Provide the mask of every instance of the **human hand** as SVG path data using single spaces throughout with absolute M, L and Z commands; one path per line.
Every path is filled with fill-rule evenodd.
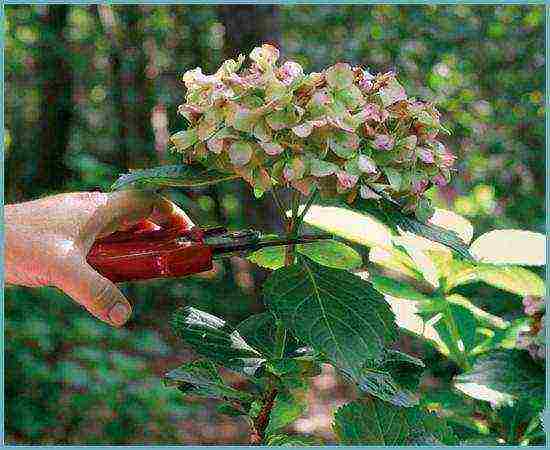
M 119 230 L 125 230 L 144 220 L 163 227 L 175 225 L 187 230 L 194 225 L 183 211 L 174 204 L 159 195 L 130 190 L 111 193 L 92 192 L 60 194 L 33 201 L 4 206 L 5 229 L 5 282 L 9 284 L 32 287 L 43 286 L 56 286 L 98 318 L 114 326 L 122 326 L 130 317 L 132 309 L 130 303 L 112 282 L 95 271 L 86 261 L 86 257 L 95 240 Z

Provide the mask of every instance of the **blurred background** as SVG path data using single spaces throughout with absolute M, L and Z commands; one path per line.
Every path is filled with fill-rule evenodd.
M 544 233 L 545 154 L 544 149 L 544 6 L 90 6 L 5 6 L 5 202 L 10 203 L 73 190 L 108 189 L 120 172 L 170 162 L 173 157 L 166 152 L 168 136 L 185 125 L 176 112 L 186 93 L 180 77 L 186 70 L 201 66 L 205 72 L 214 72 L 223 60 L 250 52 L 258 43 L 271 42 L 281 49 L 282 58 L 296 60 L 310 72 L 343 60 L 377 71 L 396 70 L 409 95 L 435 101 L 452 133 L 446 142 L 458 157 L 458 171 L 451 185 L 432 194 L 437 205 L 461 213 L 474 224 L 477 236 L 493 228 L 520 228 Z M 124 291 L 134 304 L 134 317 L 126 328 L 117 331 L 95 320 L 54 289 L 7 289 L 5 293 L 5 441 L 11 444 L 247 443 L 247 426 L 243 419 L 218 415 L 215 402 L 183 401 L 178 391 L 163 387 L 159 376 L 194 356 L 175 340 L 166 322 L 178 305 L 191 304 L 236 323 L 263 308 L 257 289 L 266 273 L 244 260 L 234 258 L 206 277 L 125 285 Z M 168 194 L 203 225 L 251 226 L 278 229 L 268 198 L 258 205 L 245 184 L 227 183 L 208 190 L 189 192 L 173 191 Z M 331 443 L 331 411 L 355 394 L 329 369 L 314 380 L 309 413 L 296 423 L 297 431 L 318 434 Z M 467 293 L 477 304 L 505 318 L 521 310 L 521 299 L 472 284 Z M 432 366 L 433 378 L 451 378 L 454 368 L 426 345 L 406 337 L 402 345 Z

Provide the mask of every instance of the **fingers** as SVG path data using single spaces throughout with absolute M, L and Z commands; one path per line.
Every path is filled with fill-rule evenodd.
M 192 221 L 185 213 L 182 209 L 172 202 L 157 194 L 154 198 L 153 209 L 149 218 L 155 223 L 163 227 L 175 227 L 185 229 L 191 229 L 194 225 Z
M 128 301 L 116 286 L 111 281 L 97 273 L 97 272 L 85 262 L 79 265 L 79 269 L 74 269 L 65 274 L 58 286 L 61 289 L 74 300 L 88 310 L 92 315 L 109 324 L 118 327 L 124 325 L 130 317 L 132 311 L 132 307 Z

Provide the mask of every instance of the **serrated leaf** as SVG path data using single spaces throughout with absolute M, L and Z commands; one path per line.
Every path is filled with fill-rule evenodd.
M 403 213 L 390 200 L 383 198 L 376 200 L 365 200 L 358 197 L 354 203 L 354 206 L 358 211 L 371 214 L 383 223 L 393 229 L 398 230 L 407 231 L 444 245 L 452 250 L 459 256 L 465 259 L 471 260 L 473 259 L 464 241 L 454 231 L 448 230 L 433 224 L 421 222 L 412 215 Z
M 303 256 L 299 263 L 279 269 L 273 272 L 264 285 L 264 296 L 269 307 L 300 340 L 316 350 L 325 354 L 335 365 L 352 370 L 361 367 L 366 360 L 378 357 L 386 346 L 396 338 L 396 330 L 393 313 L 381 294 L 374 290 L 369 284 L 358 277 L 345 271 L 324 267 Z
M 179 337 L 197 353 L 215 361 L 224 366 L 244 373 L 251 377 L 264 361 L 259 351 L 251 347 L 235 329 L 230 326 L 222 319 L 198 309 L 187 306 L 176 311 L 172 318 L 172 327 L 175 333 Z
M 253 399 L 252 395 L 242 391 L 237 390 L 227 386 L 219 374 L 216 365 L 210 361 L 202 360 L 197 360 L 183 365 L 169 372 L 164 375 L 164 381 L 167 386 L 173 386 L 177 387 L 184 392 L 208 398 L 219 399 L 232 399 L 247 402 L 251 402 Z
M 111 190 L 117 190 L 129 186 L 155 186 L 186 187 L 191 188 L 198 187 L 202 187 L 237 178 L 238 175 L 223 173 L 213 169 L 195 165 L 191 166 L 187 165 L 168 165 L 147 169 L 130 171 L 130 173 L 121 175 L 112 186 Z
M 545 288 L 544 281 L 536 274 L 524 268 L 517 266 L 503 266 L 487 265 L 483 264 L 476 267 L 476 279 L 503 290 L 522 296 L 544 296 Z
M 253 347 L 261 352 L 265 356 L 269 358 L 276 358 L 280 356 L 275 353 L 276 347 L 276 319 L 274 315 L 268 311 L 264 313 L 256 314 L 249 317 L 239 324 L 236 329 L 241 336 Z M 285 355 L 291 355 L 299 346 L 298 341 L 287 333 L 285 343 Z
M 414 392 L 418 386 L 420 376 L 425 367 L 422 361 L 418 359 L 395 350 L 386 350 L 381 358 L 374 360 L 369 360 L 360 370 L 356 375 L 350 374 L 346 371 L 343 371 L 349 378 L 357 384 L 360 390 L 397 406 L 404 407 L 411 407 L 418 404 L 418 397 Z
M 524 230 L 493 230 L 477 238 L 472 244 L 470 248 L 471 253 L 479 260 L 483 262 L 497 264 L 538 265 L 536 266 L 545 265 L 546 237 L 542 234 Z
M 269 422 L 265 432 L 268 435 L 290 424 L 300 417 L 307 410 L 307 403 L 304 399 L 300 399 L 287 392 L 281 391 L 276 396 L 269 418 Z
M 372 274 L 370 280 L 376 290 L 383 294 L 385 294 L 402 299 L 420 301 L 430 301 L 431 297 L 415 289 L 411 284 L 402 282 L 391 278 Z
M 401 408 L 378 399 L 372 398 L 363 400 L 357 400 L 342 407 L 336 412 L 333 427 L 340 443 L 347 445 L 386 445 L 390 446 L 405 445 L 431 445 L 452 444 L 456 443 L 456 439 L 443 419 L 439 418 L 416 407 L 410 408 Z
M 269 446 L 281 446 L 285 447 L 302 446 L 318 446 L 323 444 L 318 438 L 312 436 L 294 435 L 277 434 L 275 435 L 271 435 L 267 437 L 266 444 Z
M 364 245 L 368 247 L 379 246 L 385 248 L 391 248 L 391 233 L 389 229 L 378 220 L 368 214 L 363 214 L 346 208 L 329 206 L 312 205 L 304 217 L 304 222 L 315 227 L 341 237 L 344 239 Z
M 467 395 L 477 399 L 489 402 L 494 405 L 511 404 L 521 398 L 526 398 L 535 403 L 544 404 L 545 394 L 545 372 L 542 366 L 534 362 L 526 351 L 512 350 L 498 350 L 478 357 L 472 369 L 455 377 L 455 387 Z
M 318 263 L 325 266 L 341 269 L 349 270 L 357 268 L 362 265 L 362 257 L 352 248 L 340 242 L 332 240 L 324 240 L 305 244 L 300 244 L 296 246 L 296 251 L 301 254 L 307 256 Z M 284 247 L 279 246 L 277 247 L 267 247 L 259 250 L 248 256 L 249 260 L 256 264 L 269 269 L 277 269 L 284 266 L 285 252 Z

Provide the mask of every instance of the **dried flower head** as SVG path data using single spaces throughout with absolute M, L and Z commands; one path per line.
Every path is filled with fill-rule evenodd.
M 189 162 L 198 162 L 225 171 L 239 174 L 261 194 L 276 185 L 288 185 L 307 193 L 315 186 L 325 195 L 344 195 L 353 199 L 356 194 L 368 198 L 376 197 L 378 191 L 399 200 L 409 210 L 425 209 L 419 214 L 425 217 L 429 202 L 423 197 L 427 188 L 433 184 L 441 186 L 449 181 L 454 157 L 437 138 L 442 129 L 439 112 L 431 104 L 409 98 L 393 72 L 373 75 L 366 70 L 340 62 L 319 73 L 305 74 L 299 63 L 290 60 L 278 66 L 279 50 L 271 45 L 265 44 L 251 51 L 249 67 L 242 68 L 245 58 L 241 54 L 237 60 L 226 60 L 214 75 L 204 75 L 200 67 L 186 72 L 183 78 L 187 90 L 185 103 L 178 110 L 189 122 L 188 128 L 173 135 L 171 139 L 177 151 L 183 153 Z

